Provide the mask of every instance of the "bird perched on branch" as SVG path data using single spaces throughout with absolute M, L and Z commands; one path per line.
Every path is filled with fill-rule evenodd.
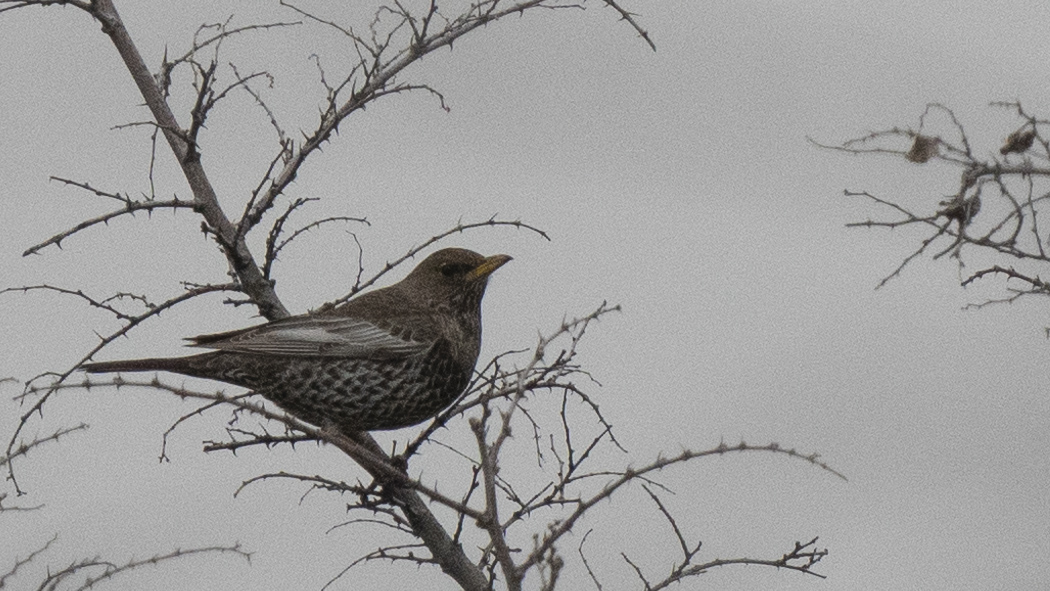
M 344 304 L 317 312 L 291 317 L 240 330 L 191 338 L 191 345 L 216 351 L 186 357 L 141 359 L 83 364 L 83 370 L 94 373 L 148 371 L 164 371 L 221 381 L 249 388 L 301 419 L 319 426 L 333 424 L 350 431 L 388 430 L 413 425 L 437 415 L 463 392 L 471 378 L 481 344 L 481 302 L 490 274 L 512 259 L 506 255 L 483 256 L 469 250 L 450 248 L 432 253 L 399 283 L 357 296 Z

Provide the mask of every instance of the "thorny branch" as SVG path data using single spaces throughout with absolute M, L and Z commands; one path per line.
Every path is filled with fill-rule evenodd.
M 59 570 L 52 572 L 41 582 L 39 589 L 55 590 L 67 580 L 77 576 L 83 576 L 76 589 L 89 589 L 97 584 L 142 567 L 155 565 L 194 555 L 210 553 L 228 554 L 232 553 L 250 562 L 251 554 L 240 547 L 239 543 L 231 546 L 215 546 L 186 549 L 177 549 L 169 553 L 138 560 L 133 559 L 121 564 L 99 558 L 98 557 L 78 560 Z
M 91 349 L 73 366 L 61 372 L 46 372 L 27 381 L 20 400 L 25 401 L 35 396 L 36 400 L 21 416 L 7 446 L 7 456 L 12 458 L 12 451 L 20 445 L 20 437 L 23 430 L 34 415 L 41 414 L 44 406 L 62 383 L 82 364 L 110 343 L 123 336 L 142 323 L 179 304 L 205 294 L 221 291 L 236 291 L 240 287 L 232 284 L 216 285 L 197 285 L 185 284 L 185 292 L 160 303 L 153 303 L 144 296 L 122 293 L 103 299 L 94 298 L 81 291 L 46 285 L 25 286 L 0 290 L 0 295 L 11 292 L 47 291 L 74 296 L 85 301 L 91 306 L 109 312 L 122 323 L 121 327 L 106 336 L 99 335 L 99 342 Z M 114 301 L 137 301 L 146 310 L 136 314 L 126 313 L 114 306 Z M 13 463 L 7 462 L 8 477 L 18 493 L 22 493 L 15 475 Z M 46 378 L 51 378 L 51 382 L 42 387 L 37 385 Z
M 674 517 L 658 496 L 648 486 L 642 487 L 657 507 L 661 514 L 671 527 L 682 553 L 682 558 L 672 568 L 670 574 L 660 581 L 652 582 L 645 576 L 641 568 L 624 553 L 620 556 L 633 569 L 647 591 L 659 591 L 681 582 L 687 578 L 706 573 L 716 567 L 736 564 L 770 566 L 798 571 L 821 578 L 826 576 L 812 571 L 812 567 L 823 559 L 828 553 L 827 549 L 822 550 L 815 547 L 817 537 L 806 543 L 795 542 L 794 548 L 777 559 L 758 559 L 750 558 L 728 559 L 715 559 L 705 563 L 698 564 L 693 561 L 701 550 L 702 542 L 698 541 L 694 546 L 689 544 Z M 601 590 L 601 587 L 592 572 L 592 579 Z M 583 555 L 583 541 L 578 550 Z
M 37 254 L 46 247 L 52 245 L 61 248 L 61 241 L 83 230 L 100 223 L 105 224 L 118 217 L 142 211 L 151 212 L 155 210 L 167 208 L 175 209 L 184 208 L 192 208 L 192 202 L 181 200 L 176 197 L 168 201 L 158 201 L 150 199 L 136 200 L 124 195 L 102 191 L 93 187 L 89 184 L 52 176 L 51 179 L 65 184 L 75 186 L 93 193 L 98 196 L 119 200 L 124 205 L 121 209 L 88 219 L 81 222 L 69 229 L 59 233 L 44 241 L 30 247 L 23 252 L 23 256 Z
M 415 552 L 426 548 L 419 544 L 403 544 L 401 545 L 383 547 L 368 553 L 352 562 L 328 581 L 320 590 L 325 591 L 357 565 L 378 560 L 387 560 L 391 562 L 405 561 L 417 565 L 434 564 L 434 561 L 419 556 Z
M 970 304 L 965 308 L 980 308 L 990 304 L 1011 303 L 1024 296 L 1035 295 L 1050 296 L 1050 284 L 1036 275 L 1035 276 L 1022 273 L 1011 267 L 1007 268 L 997 265 L 976 272 L 961 283 L 964 287 L 990 274 L 1004 275 L 1008 280 L 1013 279 L 1020 281 L 1028 285 L 1026 289 L 1007 288 L 1007 292 L 1011 294 L 1007 297 L 989 300 L 978 304 Z M 1050 328 L 1047 328 L 1047 334 L 1050 338 Z
M 605 484 L 595 493 L 588 496 L 579 496 L 575 498 L 566 498 L 562 502 L 572 508 L 569 513 L 550 526 L 535 548 L 518 566 L 523 570 L 542 561 L 545 552 L 552 548 L 563 536 L 571 531 L 577 521 L 594 506 L 611 496 L 624 486 L 642 480 L 650 474 L 678 464 L 689 462 L 697 459 L 732 453 L 758 451 L 785 455 L 806 461 L 845 480 L 845 477 L 818 459 L 818 454 L 802 454 L 793 449 L 785 449 L 775 443 L 756 446 L 742 443 L 732 446 L 723 444 L 715 448 L 701 451 L 685 450 L 673 457 L 668 458 L 662 457 L 640 468 L 634 469 L 629 468 L 619 473 L 599 473 L 589 474 L 573 479 L 577 481 L 599 477 L 607 477 Z
M 58 539 L 57 533 L 49 539 L 44 545 L 32 551 L 24 558 L 20 558 L 16 557 L 13 565 L 7 572 L 0 576 L 0 589 L 3 589 L 11 578 L 16 577 L 20 569 L 34 561 L 39 556 L 48 550 L 53 543 Z
M 863 198 L 890 212 L 893 217 L 871 218 L 847 226 L 890 229 L 911 228 L 921 229 L 919 244 L 878 286 L 882 286 L 902 272 L 908 264 L 930 251 L 932 260 L 949 254 L 963 270 L 965 251 L 995 252 L 1022 261 L 1039 264 L 1050 262 L 1050 236 L 1040 227 L 1040 218 L 1050 200 L 1050 140 L 1045 136 L 1050 120 L 1034 117 L 1017 102 L 995 102 L 990 106 L 1008 112 L 1019 121 L 1002 131 L 1005 138 L 998 150 L 985 153 L 974 148 L 962 123 L 950 108 L 938 103 L 930 103 L 920 117 L 918 128 L 895 127 L 875 132 L 835 145 L 812 142 L 822 148 L 853 154 L 886 154 L 901 158 L 916 165 L 942 163 L 959 168 L 958 184 L 949 190 L 944 198 L 923 197 L 920 201 L 899 197 L 886 198 L 867 191 L 845 191 L 846 196 Z M 1015 291 L 1012 297 L 982 303 L 1012 302 L 1023 295 L 1048 293 L 1039 288 L 1039 280 L 1028 281 L 1022 272 L 1001 272 L 1006 267 L 995 265 L 970 274 L 960 282 L 965 286 L 988 274 L 1002 274 L 1011 279 L 1026 280 L 1034 289 Z M 935 250 L 931 249 L 939 240 L 943 244 Z
M 201 128 L 217 97 L 224 96 L 229 90 L 247 83 L 247 78 L 239 79 L 225 89 L 216 92 L 213 88 L 216 61 L 195 68 L 195 81 L 198 100 L 190 116 L 192 123 L 189 129 L 182 128 L 167 101 L 167 90 L 160 85 L 145 63 L 111 0 L 96 0 L 91 2 L 87 10 L 101 25 L 115 47 L 151 113 L 155 124 L 162 132 L 193 194 L 193 208 L 204 220 L 203 228 L 213 237 L 222 249 L 241 288 L 259 308 L 260 314 L 269 319 L 285 317 L 288 313 L 274 291 L 271 283 L 264 277 L 247 244 L 245 235 L 238 231 L 238 226 L 229 219 L 219 203 L 219 199 L 199 157 L 196 130 Z M 217 52 L 220 41 L 237 32 L 219 30 L 219 40 L 214 42 Z
M 748 558 L 716 559 L 700 564 L 692 564 L 689 556 L 674 567 L 671 574 L 661 581 L 654 583 L 649 581 L 640 568 L 625 554 L 620 554 L 624 561 L 633 569 L 647 591 L 659 591 L 690 577 L 704 574 L 717 567 L 733 565 L 754 565 L 788 569 L 822 578 L 827 577 L 813 571 L 812 567 L 821 561 L 829 552 L 825 549 L 817 549 L 816 544 L 818 538 L 814 538 L 807 542 L 794 542 L 794 548 L 777 559 L 760 559 Z
M 311 202 L 319 200 L 315 198 L 297 198 L 290 203 L 284 213 L 275 220 L 267 239 L 263 270 L 264 276 L 271 278 L 272 266 L 276 261 L 281 250 L 302 234 L 326 224 L 334 222 L 341 222 L 346 223 L 353 222 L 370 225 L 367 219 L 363 218 L 344 216 L 335 216 L 313 221 L 291 233 L 287 238 L 281 238 L 285 223 L 296 210 Z
M 289 152 L 283 144 L 284 167 L 269 178 L 270 184 L 244 218 L 249 228 L 257 223 L 296 177 L 306 159 L 332 138 L 346 119 L 381 97 L 419 90 L 432 93 L 440 99 L 443 108 L 447 109 L 442 94 L 428 85 L 399 81 L 398 76 L 425 56 L 439 49 L 452 46 L 456 40 L 480 28 L 509 16 L 516 16 L 537 8 L 571 8 L 579 5 L 559 0 L 477 0 L 456 16 L 442 14 L 435 2 L 428 2 L 421 15 L 414 13 L 398 2 L 379 8 L 366 33 L 358 33 L 353 27 L 341 25 L 330 19 L 313 13 L 286 0 L 280 2 L 303 17 L 332 29 L 345 36 L 359 58 L 337 84 L 329 84 L 321 69 L 323 86 L 327 89 L 327 101 L 316 128 Z M 632 14 L 621 7 L 616 0 L 602 0 L 604 4 L 612 8 L 655 49 L 651 38 L 639 25 Z
M 88 429 L 88 425 L 83 422 L 74 426 L 59 429 L 46 436 L 39 436 L 30 441 L 20 443 L 16 448 L 8 450 L 4 455 L 0 455 L 0 466 L 6 466 L 15 458 L 26 455 L 29 451 L 46 443 L 51 442 L 56 442 L 61 438 L 71 433 Z M 0 502 L 4 497 L 0 495 Z M 2 503 L 0 503 L 0 509 L 2 509 Z

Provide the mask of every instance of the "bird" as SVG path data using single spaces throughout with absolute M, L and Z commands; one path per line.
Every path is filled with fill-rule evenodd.
M 359 295 L 340 305 L 239 330 L 189 338 L 189 345 L 215 350 L 185 357 L 138 359 L 84 363 L 81 368 L 91 373 L 163 371 L 220 381 L 250 389 L 284 409 L 293 416 L 323 428 L 334 426 L 350 432 L 389 430 L 415 425 L 436 416 L 459 396 L 470 383 L 481 346 L 481 303 L 490 275 L 513 258 L 502 254 L 487 257 L 466 249 L 446 248 L 429 255 L 398 283 Z

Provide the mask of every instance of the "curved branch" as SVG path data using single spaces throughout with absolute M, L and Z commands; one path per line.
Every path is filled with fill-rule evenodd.
M 121 565 L 96 558 L 79 560 L 62 569 L 51 573 L 41 582 L 39 589 L 45 589 L 54 590 L 63 580 L 78 574 L 95 569 L 101 569 L 102 573 L 87 576 L 80 589 L 86 589 L 94 586 L 98 583 L 144 566 L 154 565 L 191 555 L 207 553 L 232 553 L 241 557 L 250 563 L 251 553 L 244 551 L 238 543 L 231 546 L 216 546 L 187 549 L 177 549 L 167 554 L 154 556 L 139 560 L 131 560 Z
M 41 394 L 33 405 L 21 415 L 15 429 L 8 442 L 7 453 L 10 458 L 23 430 L 32 416 L 37 413 L 42 413 L 43 407 L 53 394 L 61 389 L 65 381 L 82 363 L 91 359 L 93 355 L 115 340 L 123 336 L 143 322 L 178 304 L 207 293 L 233 289 L 233 285 L 214 285 L 194 286 L 182 294 L 157 304 L 151 304 L 139 296 L 131 296 L 147 305 L 147 312 L 134 316 L 126 315 L 107 303 L 113 299 L 99 300 L 90 297 L 79 290 L 72 290 L 46 285 L 1 289 L 0 294 L 16 291 L 43 290 L 52 291 L 81 298 L 93 306 L 110 312 L 126 323 L 121 328 L 107 336 L 99 336 L 100 341 L 75 364 L 61 373 L 49 372 L 36 376 L 27 382 L 20 398 L 24 399 L 33 394 Z M 13 464 L 7 463 L 8 477 L 14 484 L 16 490 L 21 491 L 14 473 Z M 45 377 L 54 377 L 54 382 L 38 388 L 34 386 L 35 382 Z M 128 294 L 118 294 L 117 298 Z
M 51 180 L 57 181 L 84 189 L 100 196 L 118 200 L 124 204 L 124 208 L 83 221 L 73 227 L 29 248 L 23 252 L 22 256 L 34 255 L 51 244 L 60 248 L 63 240 L 82 230 L 101 223 L 107 224 L 111 220 L 124 215 L 133 214 L 138 211 L 152 211 L 156 209 L 170 208 L 174 209 L 185 208 L 192 208 L 193 204 L 188 201 L 180 200 L 176 197 L 169 201 L 156 201 L 152 200 L 134 201 L 129 197 L 96 189 L 89 184 L 58 177 L 52 176 Z
M 427 55 L 439 49 L 452 46 L 455 41 L 479 28 L 508 16 L 519 15 L 536 8 L 580 8 L 574 4 L 559 4 L 550 0 L 523 0 L 508 3 L 501 0 L 477 0 L 459 16 L 445 20 L 445 26 L 431 33 L 431 27 L 438 8 L 432 3 L 421 20 L 402 7 L 395 11 L 389 7 L 380 8 L 400 19 L 381 41 L 374 33 L 370 40 L 349 29 L 314 15 L 286 0 L 281 0 L 281 4 L 305 17 L 334 28 L 350 38 L 360 58 L 348 77 L 336 88 L 329 87 L 329 103 L 317 127 L 287 159 L 284 167 L 274 177 L 271 185 L 246 218 L 250 226 L 258 223 L 274 202 L 295 179 L 305 160 L 331 138 L 345 119 L 381 96 L 420 88 L 441 96 L 431 87 L 418 84 L 399 84 L 391 86 L 399 74 Z M 641 28 L 633 16 L 614 0 L 602 0 L 605 4 L 618 12 L 622 20 L 627 21 L 655 51 L 655 47 L 647 31 Z M 389 57 L 384 55 L 392 42 L 394 34 L 404 28 L 412 28 L 411 40 Z M 352 83 L 353 76 L 359 72 L 363 75 L 363 81 L 354 87 L 349 97 L 340 103 L 336 103 L 339 92 Z
M 754 452 L 755 451 L 786 455 L 790 457 L 806 461 L 844 480 L 846 477 L 818 459 L 818 454 L 804 455 L 793 449 L 786 449 L 774 443 L 761 446 L 749 445 L 743 442 L 731 447 L 724 444 L 712 449 L 700 451 L 685 450 L 676 456 L 669 458 L 660 458 L 646 466 L 638 469 L 630 469 L 620 474 L 619 477 L 609 482 L 597 493 L 588 498 L 577 500 L 575 509 L 567 516 L 552 524 L 533 550 L 518 566 L 519 572 L 524 572 L 529 568 L 539 563 L 560 538 L 572 530 L 578 520 L 588 511 L 598 503 L 612 496 L 617 490 L 647 474 L 678 464 L 701 458 L 732 453 Z

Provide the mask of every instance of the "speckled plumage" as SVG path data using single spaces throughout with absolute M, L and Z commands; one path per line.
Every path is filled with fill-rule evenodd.
M 194 337 L 191 345 L 218 350 L 188 357 L 129 360 L 84 364 L 88 372 L 165 371 L 218 380 L 252 389 L 301 419 L 317 425 L 333 423 L 345 429 L 362 431 L 392 429 L 413 425 L 433 417 L 452 402 L 468 385 L 481 346 L 481 302 L 489 275 L 511 258 L 505 255 L 486 257 L 465 249 L 445 249 L 428 256 L 400 283 L 359 296 L 339 306 L 308 315 L 296 316 L 237 331 Z

